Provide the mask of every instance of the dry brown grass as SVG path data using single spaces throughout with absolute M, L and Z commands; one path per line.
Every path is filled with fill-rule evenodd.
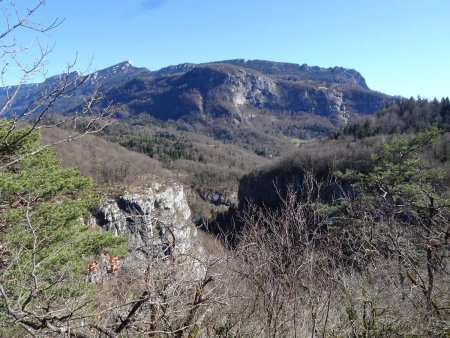
M 170 178 L 174 176 L 168 170 L 161 167 L 159 162 L 145 155 L 130 151 L 117 144 L 109 142 L 97 136 L 92 135 L 88 135 L 73 142 L 68 142 L 57 145 L 54 148 L 61 163 L 65 167 L 78 167 L 83 174 L 93 177 L 97 184 L 110 186 L 117 184 L 138 185 L 144 182 L 157 178 Z M 67 137 L 68 132 L 64 130 L 56 128 L 43 129 L 42 136 L 43 143 L 51 143 Z

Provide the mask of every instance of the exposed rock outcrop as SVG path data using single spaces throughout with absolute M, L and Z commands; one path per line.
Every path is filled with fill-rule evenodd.
M 129 235 L 129 252 L 126 258 L 127 261 L 146 260 L 153 257 L 173 257 L 181 255 L 201 255 L 202 249 L 197 236 L 197 231 L 190 219 L 191 212 L 186 200 L 182 186 L 174 183 L 158 183 L 154 182 L 150 187 L 134 193 L 124 193 L 123 195 L 105 200 L 95 215 L 96 222 L 104 229 L 119 235 Z
M 229 207 L 233 205 L 237 205 L 238 203 L 238 199 L 237 192 L 222 191 L 216 190 L 206 190 L 198 192 L 199 195 L 203 200 L 216 206 L 224 206 Z

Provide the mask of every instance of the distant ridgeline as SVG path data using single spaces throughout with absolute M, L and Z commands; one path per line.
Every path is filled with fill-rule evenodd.
M 70 115 L 79 107 L 83 96 L 99 91 L 106 95 L 102 105 L 113 102 L 117 118 L 133 118 L 145 116 L 162 121 L 168 121 L 189 130 L 208 133 L 219 139 L 234 138 L 237 130 L 251 129 L 256 134 L 307 139 L 323 135 L 328 135 L 362 115 L 371 114 L 379 110 L 387 104 L 394 102 L 395 98 L 369 89 L 363 77 L 356 70 L 337 67 L 331 68 L 322 68 L 303 65 L 257 60 L 241 60 L 237 59 L 195 65 L 190 63 L 167 67 L 156 71 L 134 67 L 129 61 L 92 73 L 82 86 L 74 90 L 66 97 L 59 99 L 52 108 L 53 112 Z M 15 101 L 9 109 L 9 114 L 20 114 L 47 90 L 57 85 L 59 75 L 38 84 L 22 85 Z M 4 101 L 16 88 L 0 88 L 0 100 Z M 68 78 L 76 78 L 77 73 L 72 73 Z

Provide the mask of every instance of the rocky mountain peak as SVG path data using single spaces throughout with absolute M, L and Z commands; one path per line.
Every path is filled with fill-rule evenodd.
M 130 61 L 126 61 L 119 63 L 110 67 L 97 71 L 91 74 L 90 77 L 92 80 L 107 79 L 112 77 L 121 76 L 129 74 L 140 68 L 138 68 L 134 67 L 133 63 Z

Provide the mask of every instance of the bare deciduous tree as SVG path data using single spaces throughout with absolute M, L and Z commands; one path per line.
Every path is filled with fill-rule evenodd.
M 316 336 L 327 328 L 329 317 L 331 291 L 335 286 L 337 280 L 326 248 L 328 240 L 327 235 L 327 215 L 321 209 L 326 206 L 321 203 L 321 195 L 331 181 L 317 179 L 312 171 L 305 171 L 301 192 L 296 192 L 291 186 L 283 197 L 279 192 L 280 206 L 276 210 L 250 204 L 241 214 L 243 229 L 238 238 L 238 243 L 235 252 L 239 264 L 235 267 L 236 274 L 245 280 L 248 294 L 245 303 L 249 304 L 243 314 L 249 322 L 254 324 L 255 336 L 274 337 L 289 336 L 293 337 Z
M 3 87 L 0 91 L 0 126 L 8 125 L 9 131 L 2 136 L 0 143 L 0 150 L 1 156 L 0 171 L 4 171 L 10 166 L 29 156 L 33 155 L 58 143 L 71 141 L 79 138 L 84 135 L 97 132 L 112 122 L 112 113 L 110 106 L 98 108 L 96 104 L 104 97 L 101 93 L 95 92 L 84 98 L 78 109 L 69 115 L 61 117 L 53 122 L 49 122 L 48 118 L 59 99 L 70 96 L 77 89 L 89 80 L 89 75 L 84 75 L 75 69 L 76 62 L 68 63 L 65 72 L 49 81 L 45 89 L 25 103 L 18 104 L 17 100 L 20 95 L 27 94 L 30 88 L 30 81 L 45 78 L 47 58 L 53 49 L 41 44 L 38 37 L 45 37 L 47 33 L 58 27 L 64 21 L 57 18 L 49 24 L 43 24 L 35 21 L 36 14 L 45 4 L 45 0 L 38 0 L 27 6 L 17 4 L 13 1 L 1 1 L 0 5 L 2 9 L 3 18 L 0 27 L 0 83 Z M 35 130 L 62 126 L 72 131 L 69 136 L 50 144 L 44 144 L 33 152 L 12 156 L 11 149 Z M 20 41 L 16 35 L 26 33 L 37 34 L 31 41 Z M 23 133 L 20 137 L 12 137 L 17 128 L 25 125 L 30 127 L 27 133 Z M 14 85 L 7 84 L 5 80 L 14 81 Z M 16 77 L 12 79 L 11 72 Z

